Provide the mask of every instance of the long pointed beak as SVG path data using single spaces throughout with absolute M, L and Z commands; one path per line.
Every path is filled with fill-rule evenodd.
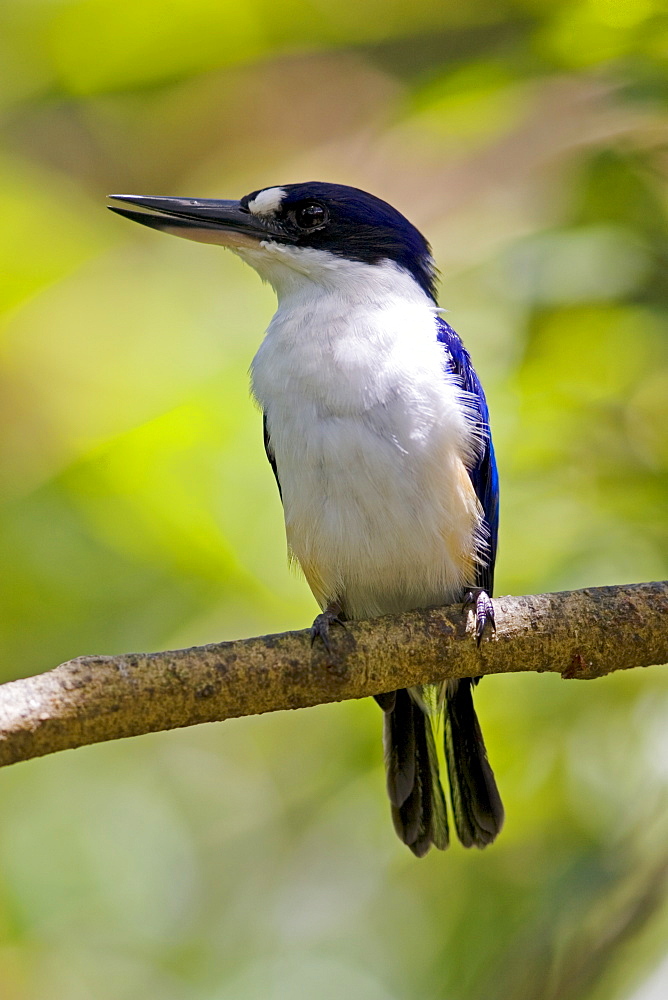
M 148 227 L 200 242 L 213 243 L 234 248 L 240 246 L 257 246 L 260 241 L 276 239 L 290 243 L 295 241 L 268 217 L 254 215 L 241 205 L 240 201 L 228 200 L 183 198 L 158 196 L 148 197 L 133 195 L 109 195 L 110 201 L 121 202 L 123 207 L 111 204 L 107 206 L 112 212 Z

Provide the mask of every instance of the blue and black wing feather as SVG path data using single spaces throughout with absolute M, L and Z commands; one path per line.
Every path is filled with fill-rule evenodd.
M 504 811 L 492 770 L 488 761 L 484 742 L 473 704 L 473 686 L 479 678 L 464 678 L 447 686 L 445 704 L 444 746 L 456 829 L 460 840 L 466 846 L 484 847 L 495 839 L 503 824 Z M 492 595 L 498 532 L 499 494 L 498 476 L 489 423 L 489 415 L 485 395 L 468 353 L 457 334 L 443 319 L 438 318 L 437 340 L 444 345 L 447 357 L 447 369 L 456 376 L 462 388 L 470 394 L 477 409 L 482 442 L 478 453 L 468 469 L 470 479 L 483 510 L 486 530 L 476 574 L 476 585 Z
M 470 394 L 477 406 L 482 446 L 468 470 L 471 481 L 484 513 L 486 531 L 485 550 L 479 554 L 481 558 L 476 573 L 476 585 L 485 590 L 490 597 L 493 591 L 494 569 L 497 547 L 499 508 L 499 488 L 497 468 L 489 423 L 489 413 L 484 392 L 467 351 L 458 335 L 440 316 L 437 320 L 437 339 L 446 349 L 447 367 L 458 379 L 462 388 Z
M 263 416 L 263 433 L 265 452 L 275 477 L 280 497 L 282 501 L 282 490 L 275 457 L 271 444 L 266 413 Z

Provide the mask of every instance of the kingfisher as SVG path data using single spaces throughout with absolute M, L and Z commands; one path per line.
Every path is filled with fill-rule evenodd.
M 311 627 L 311 638 L 330 649 L 335 626 L 353 620 L 460 602 L 473 607 L 477 643 L 495 625 L 491 599 L 498 532 L 498 478 L 485 394 L 462 339 L 442 317 L 436 301 L 436 270 L 428 241 L 398 210 L 379 198 L 356 188 L 332 183 L 310 182 L 267 187 L 235 200 L 114 195 L 110 208 L 121 216 L 154 229 L 231 249 L 273 287 L 279 304 L 251 365 L 251 390 L 262 411 L 265 449 L 282 500 L 289 553 L 301 568 L 321 610 Z M 445 849 L 451 839 L 444 786 L 448 785 L 456 835 L 464 846 L 482 848 L 494 841 L 503 824 L 504 812 L 473 704 L 474 677 L 379 694 L 375 697 L 383 712 L 384 758 L 392 818 L 398 837 L 420 858 L 433 846 Z

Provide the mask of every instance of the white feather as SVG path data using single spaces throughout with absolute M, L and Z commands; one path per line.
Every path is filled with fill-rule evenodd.
M 262 216 L 274 214 L 278 210 L 285 195 L 285 190 L 280 187 L 272 187 L 260 191 L 248 204 L 249 211 L 253 214 Z
M 476 422 L 470 399 L 444 369 L 444 347 L 436 341 L 436 307 L 408 273 L 389 261 L 373 265 L 345 260 L 327 252 L 266 243 L 254 249 L 240 248 L 237 252 L 277 289 L 280 304 L 252 364 L 252 390 L 266 417 L 282 489 L 288 542 L 321 605 L 338 598 L 349 616 L 357 618 L 454 601 L 472 577 L 481 535 L 481 510 L 464 465 L 478 447 Z

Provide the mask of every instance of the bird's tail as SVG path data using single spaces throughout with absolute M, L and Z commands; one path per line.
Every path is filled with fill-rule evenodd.
M 439 732 L 442 701 L 437 687 L 429 686 L 408 691 L 404 689 L 376 698 L 384 711 L 384 740 L 387 786 L 395 829 L 399 837 L 419 858 L 433 845 L 444 850 L 449 842 L 447 810 L 440 778 L 436 737 Z M 471 683 L 468 679 L 448 684 L 444 707 L 444 744 L 451 801 L 457 834 L 464 846 L 484 847 L 495 839 L 503 823 L 504 812 L 473 705 Z
M 492 769 L 489 764 L 482 734 L 473 703 L 471 678 L 449 683 L 446 690 L 444 740 L 451 799 L 458 837 L 464 846 L 482 848 L 493 842 L 503 826 L 504 810 Z
M 417 857 L 425 856 L 432 844 L 444 850 L 448 846 L 449 838 L 446 804 L 439 778 L 436 745 L 430 719 L 405 688 L 377 698 L 384 711 L 384 744 L 388 794 L 390 799 L 393 822 L 398 835 Z

